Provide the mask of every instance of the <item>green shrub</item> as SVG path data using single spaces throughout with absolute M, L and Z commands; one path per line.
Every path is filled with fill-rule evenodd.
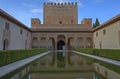
M 98 63 L 102 66 L 106 67 L 107 68 L 120 74 L 120 67 L 112 64 L 101 61 L 90 57 L 78 54 L 77 55 L 86 59 L 87 60 L 87 64 L 90 65 L 93 63 Z
M 1 50 L 0 53 L 0 66 L 1 66 L 14 62 L 25 58 L 30 57 L 37 54 L 47 51 L 47 49 L 43 48 L 39 49 L 35 49 L 23 50 L 3 50 L 5 51 Z
M 92 49 L 86 48 L 87 49 L 83 48 L 85 49 L 81 48 L 76 48 L 76 52 L 77 51 L 85 53 L 99 56 L 107 58 L 116 60 L 120 61 L 120 50 L 116 49 L 94 49 L 90 48 Z

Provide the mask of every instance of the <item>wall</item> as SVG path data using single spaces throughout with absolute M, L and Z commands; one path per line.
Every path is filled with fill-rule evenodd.
M 4 25 L 4 21 L 0 15 L 0 50 L 4 49 L 3 48 L 2 38 Z
M 100 47 L 104 49 L 119 49 L 120 47 L 120 31 L 119 33 L 120 29 L 120 21 L 118 21 L 116 22 L 106 26 L 105 27 L 98 30 L 94 32 L 94 40 L 95 48 L 100 48 Z M 103 30 L 106 30 L 106 34 L 103 34 Z M 97 31 L 98 33 L 98 38 L 96 35 Z M 101 42 L 101 47 L 100 45 Z
M 37 38 L 37 42 L 36 47 L 39 46 L 37 47 L 42 47 L 44 46 L 40 46 L 44 44 L 42 43 L 47 44 L 46 46 L 48 49 L 51 44 L 49 39 L 52 38 L 53 38 L 56 46 L 54 47 L 57 47 L 57 43 L 59 40 L 58 41 L 58 36 L 62 35 L 62 36 L 66 37 L 64 39 L 66 40 L 63 40 L 67 46 L 68 40 L 68 39 L 72 39 L 70 41 L 70 46 L 74 47 L 72 48 L 80 47 L 80 46 L 81 45 L 83 45 L 81 47 L 83 48 L 91 48 L 89 47 L 90 45 L 92 48 L 93 44 L 93 33 L 87 32 L 89 33 L 85 32 L 73 32 L 75 33 L 69 32 L 34 32 L 36 33 L 32 33 L 31 38 L 34 39 L 32 38 Z M 82 38 L 84 40 L 82 42 L 78 41 L 78 38 Z M 92 40 L 88 42 L 86 42 L 86 40 L 87 38 L 90 38 Z M 46 42 L 42 42 L 41 39 L 41 38 L 45 38 Z M 80 44 L 79 46 L 78 44 L 79 44 Z M 87 45 L 89 44 L 89 46 Z M 61 39 L 62 41 L 62 38 Z
M 11 40 L 10 49 L 22 49 L 26 48 L 25 42 L 27 39 L 27 48 L 29 48 L 30 40 L 30 32 L 25 29 L 24 29 L 13 23 L 12 22 L 10 27 L 11 33 Z M 20 32 L 22 29 L 22 35 Z M 27 33 L 28 31 L 28 35 L 27 37 Z
M 30 31 L 27 30 L 22 27 L 21 27 L 18 25 L 17 25 L 14 23 L 10 21 L 9 21 L 6 19 L 2 17 L 0 17 L 0 49 L 4 50 L 3 49 L 3 41 L 4 39 L 8 39 L 9 43 L 8 46 L 8 50 L 19 49 L 31 48 L 29 47 L 30 45 L 30 38 L 31 36 Z M 6 30 L 5 27 L 5 23 L 8 22 L 9 24 L 9 30 Z M 22 34 L 20 34 L 20 30 L 22 29 Z M 26 39 L 27 41 L 27 45 L 25 45 Z M 28 33 L 28 37 L 27 35 Z
M 78 24 L 78 16 L 77 3 L 68 3 L 70 4 L 66 3 L 67 4 L 63 3 L 45 3 L 44 6 L 44 24 L 74 24 Z M 60 22 L 61 20 L 61 23 Z

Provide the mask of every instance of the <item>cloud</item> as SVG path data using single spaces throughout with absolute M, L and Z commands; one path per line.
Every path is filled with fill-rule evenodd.
M 31 8 L 30 13 L 42 13 L 44 11 L 40 9 L 35 8 L 37 9 L 32 9 Z
M 83 3 L 79 2 L 78 1 L 78 6 L 83 7 L 85 6 Z
M 33 4 L 23 3 L 22 4 L 23 6 L 34 7 L 34 5 Z

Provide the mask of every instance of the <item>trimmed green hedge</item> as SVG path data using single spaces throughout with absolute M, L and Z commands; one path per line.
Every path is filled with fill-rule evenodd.
M 118 49 L 88 49 L 84 48 L 86 49 L 81 48 L 77 48 L 74 50 L 85 53 L 99 56 L 111 59 L 120 61 L 120 50 Z
M 3 66 L 8 64 L 22 59 L 27 58 L 40 53 L 47 51 L 47 49 L 43 48 L 39 49 L 35 49 L 23 50 L 1 50 L 0 53 L 0 66 Z
M 90 57 L 79 54 L 76 55 L 79 55 L 81 58 L 81 56 L 91 63 L 98 63 L 102 66 L 106 67 L 107 68 L 120 74 L 120 67 L 112 64 L 101 61 Z

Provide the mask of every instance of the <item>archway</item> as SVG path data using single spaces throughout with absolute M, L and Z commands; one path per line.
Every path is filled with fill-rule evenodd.
M 65 36 L 63 35 L 59 35 L 57 38 L 57 50 L 62 50 L 64 48 L 62 47 L 66 45 L 65 40 Z
M 44 37 L 42 37 L 40 41 L 40 45 L 41 43 L 40 47 L 43 48 L 47 48 L 47 39 Z
M 63 46 L 65 46 L 65 42 L 62 40 L 61 40 L 57 42 L 57 50 L 63 50 Z
M 34 37 L 32 40 L 32 48 L 39 48 L 39 42 L 37 37 Z
M 69 39 L 68 37 L 67 49 L 70 50 L 74 49 L 74 38 L 70 37 Z
M 86 48 L 92 48 L 92 39 L 89 37 L 87 37 L 86 40 Z
M 5 39 L 3 43 L 3 50 L 8 50 L 8 39 Z
M 84 41 L 82 37 L 78 37 L 80 38 L 77 38 L 77 47 L 80 48 L 84 48 Z
M 49 50 L 55 50 L 55 40 L 52 36 L 51 38 L 49 38 L 48 42 Z

